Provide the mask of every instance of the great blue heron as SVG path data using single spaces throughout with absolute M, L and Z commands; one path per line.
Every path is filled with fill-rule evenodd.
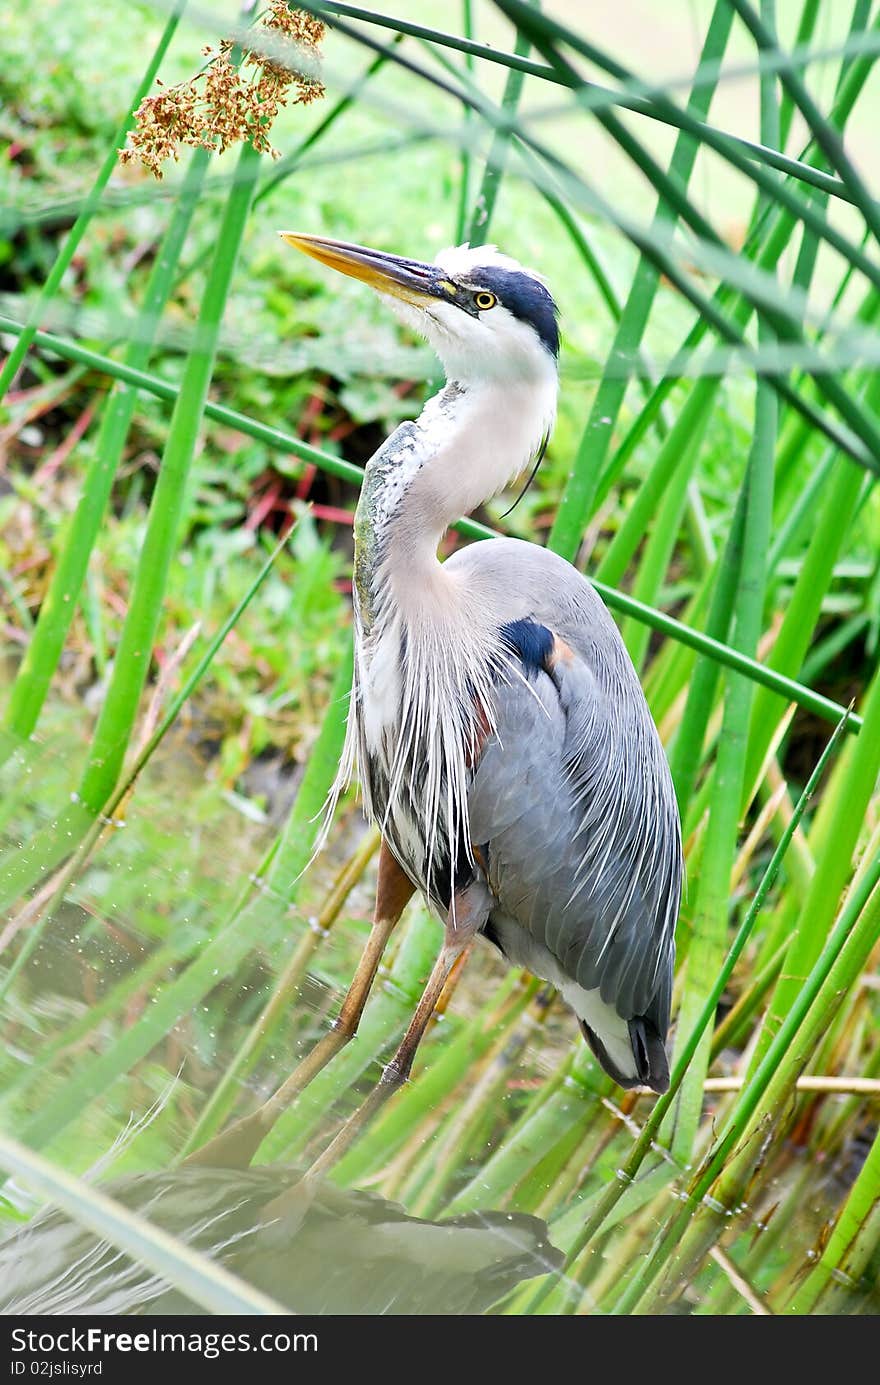
M 283 238 L 310 256 L 374 287 L 407 325 L 426 337 L 445 366 L 446 384 L 414 421 L 400 425 L 368 463 L 355 523 L 355 674 L 339 788 L 358 770 L 366 811 L 383 833 L 377 904 L 371 937 L 336 1025 L 268 1104 L 239 1127 L 243 1151 L 355 1030 L 389 934 L 416 886 L 445 921 L 445 941 L 407 1034 L 374 1094 L 373 1107 L 410 1073 L 413 1056 L 453 966 L 477 935 L 560 990 L 602 1067 L 623 1087 L 643 1084 L 661 1093 L 668 1087 L 667 1036 L 682 868 L 679 818 L 667 762 L 632 663 L 610 614 L 587 579 L 554 552 L 509 538 L 471 544 L 440 563 L 437 546 L 450 523 L 497 493 L 541 456 L 554 421 L 558 386 L 557 308 L 542 278 L 493 247 L 459 246 L 423 263 L 313 235 L 287 234 Z

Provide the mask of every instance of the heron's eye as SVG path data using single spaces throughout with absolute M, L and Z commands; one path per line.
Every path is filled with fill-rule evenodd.
M 487 291 L 481 291 L 474 294 L 474 305 L 481 311 L 485 311 L 494 307 L 497 301 L 496 297 L 491 293 Z

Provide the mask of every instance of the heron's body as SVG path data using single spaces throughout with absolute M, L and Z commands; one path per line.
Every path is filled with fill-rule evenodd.
M 444 916 L 456 887 L 484 879 L 492 898 L 483 932 L 508 958 L 558 987 L 611 1072 L 622 1083 L 666 1081 L 662 1041 L 668 1023 L 675 921 L 680 885 L 677 821 L 664 754 L 617 628 L 589 581 L 551 551 L 508 538 L 470 545 L 441 565 L 435 556 L 439 535 L 415 513 L 422 492 L 444 487 L 443 469 L 453 472 L 476 415 L 467 387 L 453 382 L 416 423 L 402 425 L 370 463 L 356 527 L 357 664 L 351 730 L 366 805 L 402 867 Z M 529 393 L 507 405 L 506 436 L 485 425 L 486 445 L 504 447 L 505 475 L 524 467 L 542 435 L 541 399 Z M 407 560 L 387 575 L 387 556 L 406 546 Z M 486 399 L 485 414 L 500 416 Z
M 248 1162 L 287 1106 L 355 1034 L 388 940 L 416 886 L 445 920 L 444 942 L 406 1033 L 376 1087 L 308 1170 L 317 1180 L 342 1156 L 359 1130 L 407 1076 L 433 1010 L 475 935 L 484 935 L 510 960 L 555 985 L 577 1017 L 598 1061 L 619 1084 L 665 1090 L 669 1079 L 665 1049 L 682 870 L 679 818 L 666 760 L 631 661 L 611 617 L 589 582 L 561 557 L 529 544 L 503 538 L 469 546 L 441 564 L 436 551 L 448 526 L 539 462 L 556 415 L 558 341 L 555 304 L 541 278 L 489 246 L 446 250 L 431 265 L 320 237 L 290 233 L 284 238 L 314 258 L 376 287 L 408 325 L 427 337 L 445 365 L 446 384 L 415 420 L 399 426 L 368 464 L 355 522 L 355 669 L 346 745 L 330 808 L 357 768 L 367 813 L 382 829 L 376 906 L 369 938 L 335 1023 L 266 1102 L 189 1157 L 200 1165 Z
M 556 415 L 558 341 L 554 303 L 540 278 L 490 247 L 445 250 L 433 266 L 313 237 L 288 238 L 312 255 L 377 287 L 407 324 L 426 335 L 443 361 L 448 381 L 415 421 L 402 424 L 369 462 L 355 524 L 356 661 L 349 733 L 339 784 L 357 768 L 367 810 L 403 871 L 447 920 L 447 951 L 452 958 L 458 929 L 481 932 L 510 959 L 556 985 L 576 1014 L 600 1062 L 619 1083 L 664 1089 L 669 1078 L 665 1052 L 682 863 L 678 815 L 666 760 L 631 661 L 608 611 L 588 581 L 561 557 L 527 543 L 499 539 L 469 546 L 441 564 L 436 553 L 450 523 L 499 491 L 540 457 Z

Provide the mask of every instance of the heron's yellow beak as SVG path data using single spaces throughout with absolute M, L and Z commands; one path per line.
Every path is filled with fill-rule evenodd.
M 313 235 L 281 232 L 282 239 L 309 256 L 351 277 L 361 280 L 380 292 L 419 306 L 424 305 L 425 300 L 440 298 L 453 301 L 458 290 L 437 266 L 407 259 L 364 247 Z

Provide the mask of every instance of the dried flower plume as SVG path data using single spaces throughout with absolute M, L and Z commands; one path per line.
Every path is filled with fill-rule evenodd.
M 163 162 L 170 157 L 178 160 L 181 146 L 204 147 L 221 153 L 237 142 L 249 141 L 255 150 L 279 157 L 268 136 L 280 108 L 293 104 L 308 104 L 324 95 L 325 89 L 313 73 L 326 25 L 302 10 L 288 8 L 287 0 L 271 0 L 260 27 L 297 45 L 311 70 L 303 71 L 292 65 L 294 54 L 280 56 L 246 48 L 239 67 L 232 60 L 235 43 L 224 39 L 216 53 L 210 46 L 204 50 L 209 61 L 197 76 L 144 99 L 135 115 L 135 127 L 119 157 L 123 163 L 138 161 L 161 180 Z

